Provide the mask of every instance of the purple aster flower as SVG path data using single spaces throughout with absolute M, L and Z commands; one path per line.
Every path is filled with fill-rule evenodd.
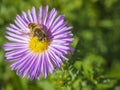
M 43 72 L 45 79 L 48 75 L 48 73 L 52 73 L 54 72 L 56 67 L 59 69 L 61 69 L 61 65 L 63 65 L 63 60 L 67 60 L 69 59 L 65 57 L 65 55 L 70 53 L 70 49 L 71 50 L 73 49 L 69 46 L 73 40 L 72 36 L 74 35 L 69 31 L 72 27 L 68 26 L 66 26 L 67 24 L 68 23 L 64 21 L 64 15 L 61 15 L 57 16 L 58 13 L 57 12 L 54 8 L 48 13 L 48 6 L 47 6 L 44 8 L 40 7 L 37 14 L 34 6 L 31 11 L 29 9 L 27 14 L 24 12 L 22 12 L 22 16 L 17 15 L 15 20 L 15 24 L 10 24 L 9 28 L 8 26 L 6 34 L 7 32 L 6 38 L 10 41 L 3 45 L 6 52 L 5 55 L 7 63 L 8 62 L 13 62 L 10 67 L 11 67 L 12 70 L 17 70 L 17 74 L 22 76 L 23 77 L 27 76 L 29 78 L 32 80 L 35 78 L 39 79 L 40 76 Z

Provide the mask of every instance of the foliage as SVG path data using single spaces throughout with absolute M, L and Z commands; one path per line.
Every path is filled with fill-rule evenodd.
M 0 62 L 0 90 L 55 90 L 120 90 L 120 50 L 120 15 L 120 1 L 118 0 L 1 0 L 0 7 Z M 22 10 L 26 11 L 34 6 L 37 8 L 41 5 L 43 6 L 48 5 L 52 8 L 54 7 L 58 10 L 60 14 L 65 14 L 66 18 L 69 22 L 69 25 L 71 25 L 74 27 L 72 31 L 74 35 L 74 39 L 75 39 L 72 45 L 75 49 L 72 53 L 71 51 L 71 56 L 67 56 L 71 59 L 67 62 L 66 61 L 64 66 L 62 66 L 62 71 L 57 71 L 46 79 L 45 80 L 42 76 L 40 80 L 36 80 L 30 81 L 29 79 L 25 78 L 22 79 L 20 76 L 17 76 L 15 71 L 11 71 L 9 67 L 10 63 L 5 63 L 4 51 L 2 47 L 2 46 L 6 41 L 5 37 L 6 26 L 7 26 L 14 21 L 16 14 L 21 14 Z

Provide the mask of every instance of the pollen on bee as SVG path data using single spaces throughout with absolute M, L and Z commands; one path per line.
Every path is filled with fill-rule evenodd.
M 32 37 L 29 42 L 29 49 L 35 53 L 39 53 L 44 51 L 48 48 L 49 42 L 49 40 L 45 40 L 39 41 L 37 37 Z

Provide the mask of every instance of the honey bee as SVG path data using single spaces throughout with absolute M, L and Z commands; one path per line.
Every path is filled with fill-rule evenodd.
M 40 25 L 38 25 L 34 23 L 29 23 L 28 28 L 29 28 L 31 33 L 30 32 L 30 36 L 35 37 L 36 36 L 40 42 L 41 41 L 42 41 L 46 39 L 46 35 L 42 26 Z

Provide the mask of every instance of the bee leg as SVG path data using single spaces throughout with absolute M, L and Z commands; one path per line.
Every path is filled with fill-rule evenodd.
M 42 37 L 38 37 L 38 40 L 41 41 L 42 41 Z

